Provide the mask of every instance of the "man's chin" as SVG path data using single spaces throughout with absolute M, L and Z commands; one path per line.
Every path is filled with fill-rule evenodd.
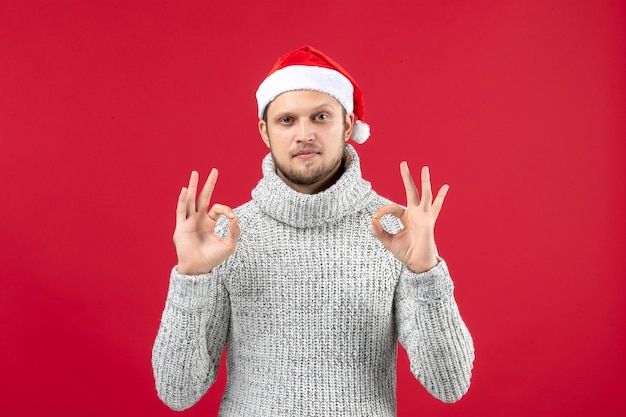
M 290 171 L 286 172 L 281 170 L 282 177 L 286 179 L 290 182 L 294 184 L 307 186 L 315 184 L 324 178 L 324 174 L 318 171 L 308 170 Z

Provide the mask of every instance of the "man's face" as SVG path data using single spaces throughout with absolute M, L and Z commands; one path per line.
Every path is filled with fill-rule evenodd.
M 341 105 L 335 98 L 320 92 L 304 90 L 297 90 L 283 93 L 273 100 L 267 108 L 267 122 L 263 120 L 259 121 L 259 131 L 265 143 L 270 149 L 277 172 L 280 178 L 297 191 L 309 194 L 321 191 L 332 185 L 341 174 L 341 164 L 345 143 L 350 136 L 354 119 L 353 113 L 346 115 Z

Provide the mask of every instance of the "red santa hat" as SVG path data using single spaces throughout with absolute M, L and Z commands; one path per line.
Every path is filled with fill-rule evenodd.
M 298 90 L 314 90 L 330 95 L 339 101 L 348 113 L 354 113 L 355 119 L 351 136 L 352 140 L 359 144 L 365 142 L 370 135 L 370 126 L 363 122 L 363 115 L 364 107 L 362 93 L 357 83 L 340 65 L 320 51 L 310 46 L 306 45 L 285 55 L 278 60 L 258 89 L 256 95 L 258 106 L 258 117 L 262 120 L 265 109 L 271 101 L 284 92 Z

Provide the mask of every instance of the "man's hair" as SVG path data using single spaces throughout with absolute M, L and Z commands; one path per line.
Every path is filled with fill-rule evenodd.
M 263 116 L 262 118 L 266 125 L 267 125 L 267 120 L 268 122 L 267 116 L 269 104 L 271 104 L 271 102 L 266 106 L 265 107 L 263 112 Z

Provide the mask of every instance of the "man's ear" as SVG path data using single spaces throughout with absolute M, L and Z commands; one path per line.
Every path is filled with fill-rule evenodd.
M 267 132 L 267 123 L 263 120 L 259 120 L 258 125 L 259 132 L 261 137 L 263 141 L 269 149 L 270 145 L 269 136 Z
M 345 123 L 345 140 L 346 142 L 350 139 L 352 132 L 354 124 L 355 118 L 354 113 L 348 113 L 350 114 L 346 114 Z

